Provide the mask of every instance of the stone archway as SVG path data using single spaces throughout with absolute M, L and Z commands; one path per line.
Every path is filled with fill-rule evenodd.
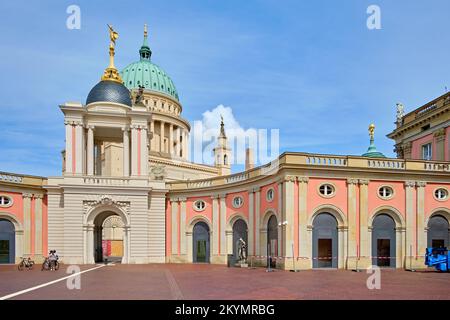
M 210 222 L 205 216 L 197 215 L 192 218 L 187 225 L 186 234 L 186 241 L 185 245 L 186 245 L 187 260 L 190 264 L 194 262 L 194 226 L 201 222 L 207 226 L 210 241 L 209 245 L 210 259 L 213 254 L 214 250 L 213 241 L 212 242 L 213 236 L 212 226 Z
M 102 238 L 102 232 L 103 224 L 108 217 L 117 216 L 122 220 L 123 230 L 123 255 L 120 263 L 129 263 L 130 259 L 130 223 L 127 214 L 119 207 L 113 204 L 99 204 L 90 210 L 86 215 L 83 227 L 83 232 L 84 248 L 83 257 L 84 263 L 91 264 L 103 261 Z
M 0 240 L 7 241 L 8 249 L 8 263 L 18 263 L 23 255 L 23 237 L 24 233 L 23 228 L 21 224 L 14 215 L 4 212 L 0 212 L 0 221 L 4 221 L 3 226 L 0 226 L 0 229 L 5 229 L 2 236 L 0 234 Z M 2 246 L 6 246 L 6 242 L 4 242 Z
M 368 241 L 369 252 L 371 252 L 371 256 L 377 256 L 377 252 L 374 252 L 373 236 L 374 228 L 374 223 L 379 215 L 385 215 L 391 218 L 395 224 L 395 246 L 393 243 L 392 245 L 395 249 L 395 264 L 392 265 L 392 267 L 401 268 L 404 262 L 405 251 L 404 244 L 406 243 L 405 234 L 406 226 L 405 221 L 402 215 L 396 208 L 388 206 L 382 206 L 375 209 L 372 214 L 369 220 L 368 227 L 369 236 L 367 237 Z M 390 260 L 394 263 L 394 259 Z
M 314 249 L 314 222 L 318 216 L 323 214 L 327 214 L 333 217 L 336 223 L 335 227 L 337 233 L 337 237 L 333 243 L 332 241 L 332 245 L 338 245 L 334 250 L 337 257 L 337 266 L 332 266 L 341 269 L 345 267 L 345 262 L 347 255 L 347 249 L 348 227 L 347 220 L 342 210 L 337 207 L 333 205 L 328 204 L 317 207 L 309 218 L 307 227 L 308 233 L 307 240 L 308 238 L 308 254 L 307 256 L 310 260 L 310 268 L 314 267 L 313 251 Z

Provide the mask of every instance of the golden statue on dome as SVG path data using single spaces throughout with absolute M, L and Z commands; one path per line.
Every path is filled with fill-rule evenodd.
M 103 81 L 113 81 L 121 83 L 123 82 L 118 71 L 115 67 L 114 63 L 115 47 L 116 41 L 119 37 L 119 34 L 115 31 L 111 25 L 107 24 L 107 25 L 109 29 L 110 43 L 109 48 L 109 56 L 110 56 L 108 69 L 106 68 L 103 75 L 101 79 Z
M 370 138 L 371 138 L 372 141 L 374 138 L 375 125 L 374 124 L 370 124 L 368 129 Z

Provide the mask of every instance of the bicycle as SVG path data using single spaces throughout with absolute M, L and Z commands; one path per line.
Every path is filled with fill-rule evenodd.
M 56 260 L 50 260 L 49 258 L 45 258 L 45 259 L 42 265 L 41 271 L 48 270 L 53 270 L 57 271 L 59 268 L 59 262 Z
M 27 258 L 23 257 L 21 262 L 18 265 L 18 269 L 19 271 L 23 271 L 24 269 L 31 270 L 32 270 L 35 263 L 30 257 Z

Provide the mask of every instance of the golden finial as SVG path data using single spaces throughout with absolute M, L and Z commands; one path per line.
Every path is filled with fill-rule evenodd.
M 148 29 L 147 24 L 144 24 L 144 37 L 147 37 L 148 33 Z
M 108 69 L 106 68 L 103 75 L 101 79 L 102 81 L 104 80 L 115 81 L 121 83 L 123 82 L 118 71 L 115 67 L 114 63 L 115 47 L 116 41 L 119 37 L 119 34 L 114 30 L 112 26 L 108 24 L 110 40 L 109 51 L 109 56 L 110 56 Z
M 370 138 L 371 138 L 372 141 L 374 138 L 375 125 L 374 124 L 370 124 L 368 129 Z

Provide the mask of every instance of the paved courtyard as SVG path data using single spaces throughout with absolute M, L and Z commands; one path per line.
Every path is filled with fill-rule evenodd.
M 67 280 L 54 281 L 69 276 L 66 272 L 67 266 L 62 265 L 59 271 L 41 271 L 38 265 L 34 270 L 19 272 L 14 265 L 0 265 L 0 297 L 11 299 L 191 299 L 195 300 L 226 299 L 339 299 L 347 300 L 358 299 L 430 299 L 435 300 L 450 299 L 450 273 L 441 273 L 430 270 L 413 272 L 398 270 L 381 270 L 381 289 L 369 290 L 366 285 L 367 278 L 371 276 L 364 271 L 359 273 L 341 270 L 317 270 L 301 271 L 296 273 L 278 270 L 267 274 L 264 268 L 250 269 L 229 268 L 222 266 L 201 264 L 193 265 L 172 264 L 118 265 L 88 265 L 80 266 L 81 271 L 87 271 L 80 275 L 81 289 L 67 290 Z

